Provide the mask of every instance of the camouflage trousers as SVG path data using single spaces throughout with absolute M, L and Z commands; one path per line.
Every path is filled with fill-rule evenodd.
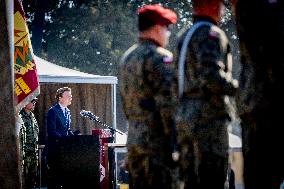
M 179 163 L 181 182 L 184 182 L 184 189 L 206 189 L 210 188 L 223 189 L 225 184 L 226 180 L 228 165 L 228 136 L 227 131 L 226 120 L 222 119 L 218 120 L 214 120 L 209 123 L 205 124 L 201 124 L 196 122 L 191 122 L 187 120 L 182 121 L 178 120 L 177 124 L 178 136 L 178 142 L 180 150 L 180 159 Z
M 38 178 L 38 170 L 37 165 L 38 167 L 38 161 L 37 156 L 35 152 L 31 153 L 26 152 L 24 159 L 23 172 L 23 188 L 26 189 L 30 189 L 35 187 L 36 186 L 36 182 Z
M 146 149 L 135 145 L 135 146 L 128 147 L 128 155 L 127 168 L 129 171 L 129 177 L 130 189 L 147 189 L 178 189 L 178 169 L 174 166 L 172 162 L 167 161 L 162 157 L 158 154 L 155 154 Z

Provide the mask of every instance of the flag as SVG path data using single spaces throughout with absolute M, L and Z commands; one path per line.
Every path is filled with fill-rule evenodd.
M 15 84 L 15 90 L 17 106 L 17 110 L 20 110 L 34 98 L 39 95 L 40 91 L 39 81 L 37 73 L 36 64 L 34 60 L 34 56 L 31 43 L 28 27 L 26 22 L 25 15 L 22 4 L 20 0 L 14 0 L 14 62 Z

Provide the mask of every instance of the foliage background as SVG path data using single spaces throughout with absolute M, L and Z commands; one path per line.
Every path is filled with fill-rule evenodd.
M 151 4 L 160 3 L 164 6 L 172 9 L 178 14 L 179 20 L 173 31 L 168 49 L 174 51 L 179 33 L 192 24 L 192 8 L 190 0 L 163 0 L 159 1 L 151 0 L 140 1 L 136 0 L 46 0 L 42 1 L 38 0 L 24 0 L 23 4 L 30 29 L 33 48 L 35 54 L 53 63 L 80 71 L 98 75 L 110 75 L 117 76 L 117 71 L 119 60 L 122 55 L 131 45 L 137 41 L 137 23 L 136 12 L 137 8 L 145 4 Z M 226 13 L 222 21 L 221 27 L 225 30 L 232 44 L 234 61 L 234 76 L 238 77 L 239 68 L 238 49 L 238 41 L 231 12 L 229 7 L 227 7 Z M 120 97 L 118 93 L 117 98 L 117 121 L 118 128 L 125 131 L 125 119 L 121 109 Z

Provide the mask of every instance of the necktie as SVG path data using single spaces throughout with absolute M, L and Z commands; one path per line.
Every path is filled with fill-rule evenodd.
M 70 120 L 70 114 L 67 108 L 64 108 L 64 115 L 66 120 L 65 124 L 66 124 L 67 131 L 66 135 L 68 136 L 69 135 L 70 127 L 69 118 Z
M 69 128 L 69 123 L 70 115 L 67 108 L 65 108 L 64 113 L 64 115 L 66 119 L 66 127 Z
M 68 112 L 67 108 L 65 108 L 64 115 L 67 120 L 68 118 Z

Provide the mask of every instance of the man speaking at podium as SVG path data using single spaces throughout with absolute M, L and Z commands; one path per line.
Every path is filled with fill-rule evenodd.
M 48 154 L 47 158 L 48 168 L 48 189 L 60 188 L 62 184 L 60 180 L 60 176 L 58 172 L 60 163 L 59 165 L 58 159 L 59 151 L 58 142 L 61 137 L 69 136 L 74 135 L 70 128 L 71 122 L 71 116 L 70 111 L 67 106 L 71 105 L 72 98 L 71 89 L 67 87 L 57 89 L 55 97 L 58 102 L 48 110 L 47 117 L 47 122 L 48 144 Z

